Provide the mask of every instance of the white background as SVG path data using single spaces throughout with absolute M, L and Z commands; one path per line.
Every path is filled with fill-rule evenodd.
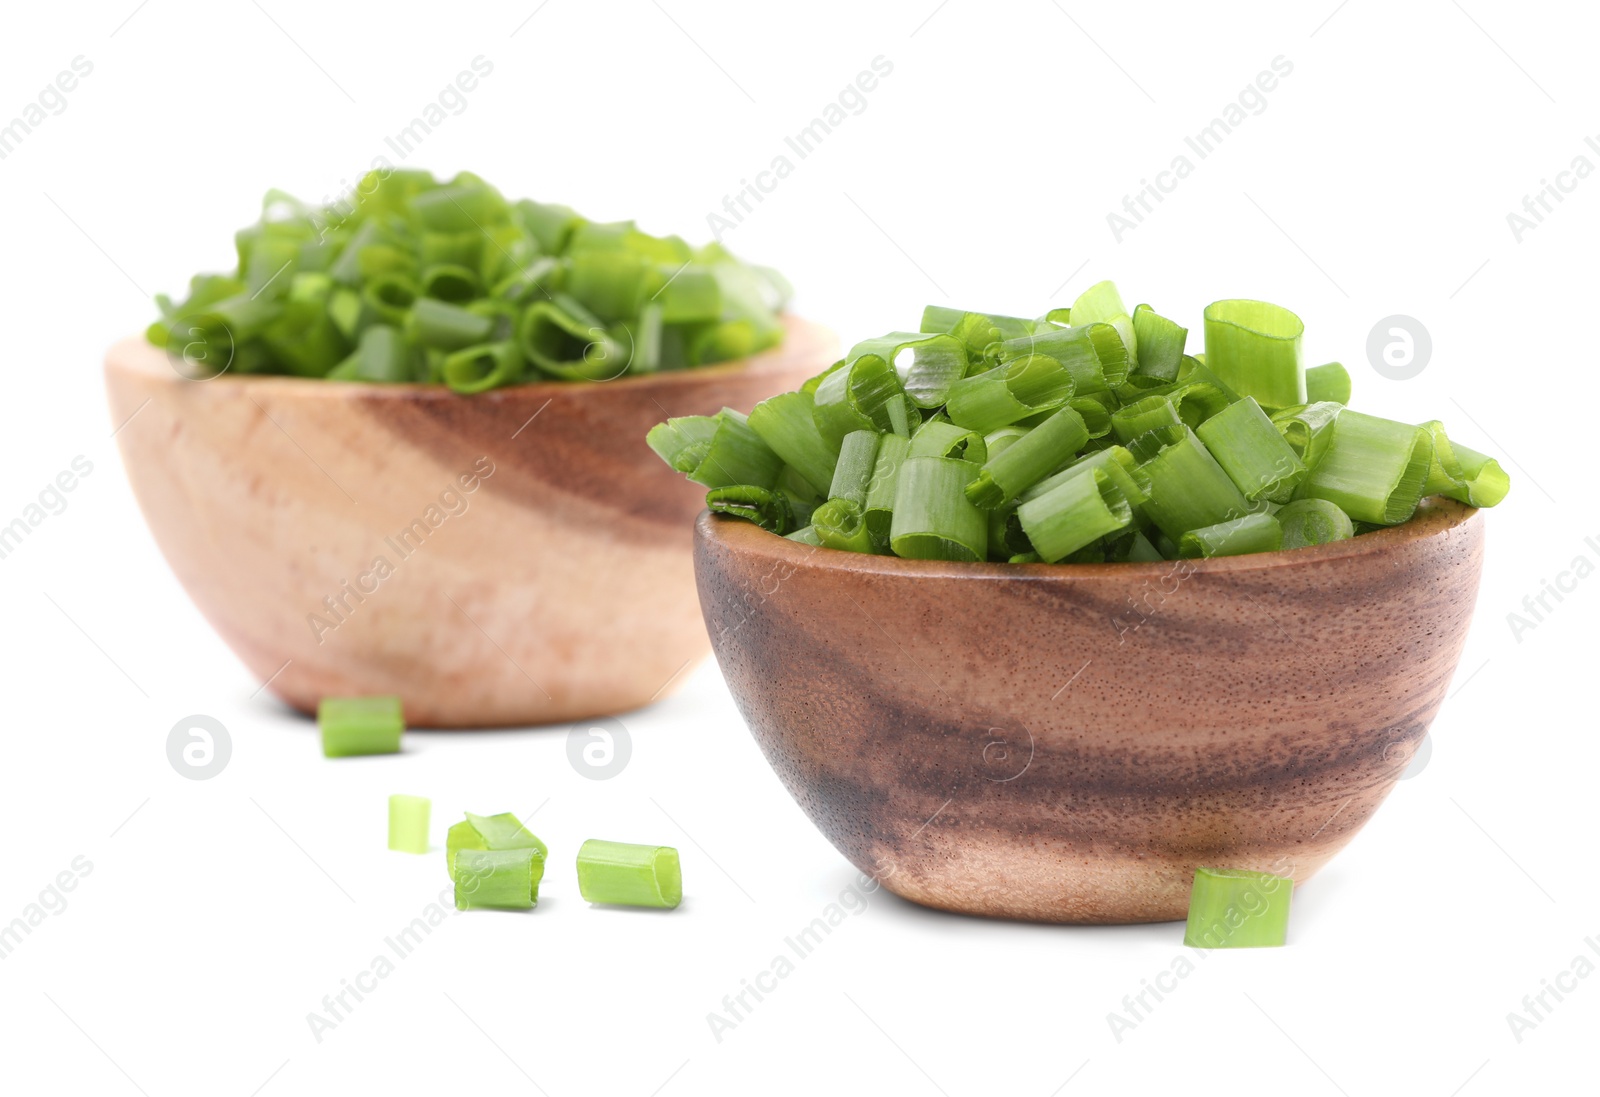
M 457 4 L 130 1 L 10 6 L 0 41 L 0 121 L 19 111 L 79 54 L 94 70 L 0 165 L 0 299 L 6 303 L 0 522 L 11 520 L 78 454 L 94 471 L 1 567 L 6 723 L 0 757 L 0 923 L 18 915 L 79 854 L 94 868 L 0 967 L 0 1087 L 9 1092 L 189 1094 L 535 1092 L 552 1094 L 839 1093 L 1075 1095 L 1174 1091 L 1478 1095 L 1589 1090 L 1600 978 L 1589 978 L 1519 1043 L 1506 1020 L 1600 935 L 1594 848 L 1594 626 L 1600 579 L 1588 578 L 1519 640 L 1506 617 L 1581 555 L 1600 563 L 1594 496 L 1594 247 L 1600 179 L 1588 178 L 1519 243 L 1505 217 L 1600 135 L 1592 12 L 1575 3 L 1142 4 L 918 2 Z M 1196 328 L 1207 300 L 1248 295 L 1285 303 L 1307 320 L 1307 358 L 1348 362 L 1363 409 L 1403 419 L 1443 418 L 1463 441 L 1498 456 L 1515 478 L 1510 500 L 1490 515 L 1487 572 L 1461 671 L 1433 730 L 1433 754 L 1332 866 L 1296 894 L 1290 948 L 1211 955 L 1135 1029 L 1115 1039 L 1105 1017 L 1182 954 L 1180 925 L 1100 929 L 993 923 L 924 911 L 879 892 L 719 1043 L 705 1020 L 855 877 L 777 784 L 709 663 L 673 699 L 624 717 L 635 752 L 621 776 L 594 783 L 568 765 L 565 729 L 412 735 L 404 756 L 325 763 L 310 725 L 278 707 L 196 614 L 145 532 L 112 442 L 98 366 L 106 346 L 153 316 L 150 296 L 231 261 L 231 237 L 273 185 L 316 200 L 339 192 L 477 55 L 494 71 L 406 162 L 445 173 L 470 167 L 505 189 L 704 240 L 708 216 L 881 54 L 894 73 L 732 233 L 728 245 L 791 276 L 799 310 L 854 340 L 914 324 L 928 301 L 1034 316 L 1102 277 Z M 384 797 L 397 790 L 434 798 L 436 843 L 460 810 L 530 812 L 553 857 L 535 914 L 453 916 L 319 1044 L 306 1022 L 447 884 L 440 861 L 384 851 Z M 590 835 L 675 844 L 682 849 L 688 899 L 674 915 L 591 909 L 577 897 L 571 855 Z M 1105 219 L 1281 54 L 1294 72 L 1120 244 Z M 1366 363 L 1367 332 L 1389 314 L 1416 316 L 1432 332 L 1434 358 L 1415 380 L 1388 381 Z M 216 779 L 190 782 L 168 766 L 167 730 L 193 712 L 224 721 L 235 753 Z

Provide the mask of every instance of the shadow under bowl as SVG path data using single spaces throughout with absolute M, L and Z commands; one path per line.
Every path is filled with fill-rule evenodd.
M 166 353 L 133 336 L 109 350 L 104 372 L 124 465 L 150 529 L 175 573 L 203 614 L 257 677 L 295 708 L 311 713 L 323 696 L 398 694 L 414 727 L 481 727 L 570 721 L 637 708 L 667 693 L 708 650 L 691 577 L 691 527 L 705 492 L 666 466 L 644 443 L 647 429 L 665 418 L 741 407 L 797 386 L 834 360 L 837 343 L 830 331 L 788 316 L 784 344 L 748 360 L 604 382 L 538 382 L 465 397 L 435 385 L 386 385 L 224 374 L 201 382 L 182 377 Z
M 1483 520 L 1472 507 L 1432 498 L 1406 524 L 1321 547 L 1229 558 L 1139 564 L 1027 565 L 924 562 L 814 548 L 783 539 L 750 523 L 703 513 L 696 524 L 695 567 L 707 630 L 731 692 L 771 766 L 818 828 L 854 865 L 905 899 L 936 908 L 989 916 L 1068 923 L 1129 923 L 1182 919 L 1196 866 L 1254 869 L 1305 881 L 1350 840 L 1387 796 L 1427 731 L 1459 661 L 1483 563 Z

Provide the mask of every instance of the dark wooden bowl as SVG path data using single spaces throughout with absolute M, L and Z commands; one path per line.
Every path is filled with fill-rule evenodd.
M 649 427 L 670 416 L 714 413 L 726 404 L 741 409 L 795 386 L 833 361 L 838 343 L 828 330 L 789 316 L 782 346 L 744 361 L 602 382 L 539 382 L 462 397 L 439 385 L 386 385 L 226 374 L 203 382 L 182 378 L 163 352 L 134 336 L 111 348 L 105 370 L 111 410 L 129 479 L 156 540 L 196 605 L 259 679 L 294 707 L 311 713 L 324 695 L 398 694 L 415 726 L 460 727 L 548 723 L 629 710 L 670 691 L 708 650 L 691 582 L 691 525 L 705 492 L 665 465 L 644 443 Z
M 728 685 L 766 757 L 802 808 L 849 861 L 899 895 L 927 906 L 975 914 L 1052 922 L 1125 923 L 1181 919 L 1196 865 L 1253 868 L 1305 881 L 1350 840 L 1383 801 L 1429 728 L 1459 659 L 1480 579 L 1484 523 L 1473 508 L 1435 498 L 1405 525 L 1317 548 L 1203 561 L 1116 565 L 1020 565 L 923 562 L 810 548 L 739 521 L 702 514 L 696 526 L 696 571 L 705 622 Z

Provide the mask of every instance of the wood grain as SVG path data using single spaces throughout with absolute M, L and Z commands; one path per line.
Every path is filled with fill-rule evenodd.
M 112 347 L 106 363 L 107 388 L 125 467 L 152 532 L 193 601 L 259 680 L 296 708 L 310 712 L 327 695 L 399 693 L 414 726 L 469 727 L 568 721 L 635 708 L 669 692 L 708 650 L 691 577 L 691 529 L 705 492 L 663 464 L 643 442 L 649 427 L 670 416 L 713 413 L 724 405 L 745 409 L 823 369 L 837 352 L 831 332 L 790 317 L 783 347 L 743 362 L 599 383 L 534 383 L 463 398 L 439 386 L 351 384 L 275 377 L 181 378 L 163 353 L 135 336 Z M 469 493 L 459 478 L 478 476 Z
M 1116 565 L 949 564 L 853 554 L 789 543 L 746 522 L 703 515 L 696 524 L 696 572 L 708 631 L 730 689 L 766 757 L 800 805 L 846 858 L 900 896 L 940 909 L 1032 920 L 1097 924 L 1184 918 L 1193 869 L 1199 865 L 1257 869 L 1305 881 L 1352 838 L 1391 790 L 1437 712 L 1460 655 L 1482 570 L 1483 522 L 1474 509 L 1431 499 L 1409 524 L 1325 547 L 1204 561 Z

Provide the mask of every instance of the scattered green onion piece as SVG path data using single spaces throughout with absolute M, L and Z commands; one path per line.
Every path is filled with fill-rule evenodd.
M 730 408 L 724 408 L 714 417 L 695 416 L 670 419 L 652 428 L 646 437 L 647 444 L 672 467 L 694 481 L 710 488 L 744 485 L 772 488 L 776 483 L 784 463 L 749 425 L 748 417 Z
M 1333 436 L 1332 429 L 1334 423 L 1345 407 L 1341 404 L 1325 401 L 1281 410 L 1272 414 L 1273 421 L 1290 446 L 1308 467 L 1313 467 L 1320 463 L 1322 456 Z
M 1312 403 L 1327 401 L 1348 405 L 1352 390 L 1351 378 L 1345 367 L 1338 361 L 1306 369 L 1305 381 L 1307 393 L 1305 402 Z
M 1074 392 L 1073 380 L 1058 360 L 1044 355 L 1030 354 L 984 372 L 961 380 L 951 386 L 946 411 L 953 423 L 986 433 L 1043 411 L 1051 411 L 1066 404 Z
M 1148 304 L 1140 304 L 1133 310 L 1132 319 L 1137 348 L 1135 374 L 1168 381 L 1176 380 L 1186 343 L 1188 329 L 1154 312 Z
M 1491 507 L 1501 502 L 1509 491 L 1509 478 L 1498 463 L 1486 455 L 1452 442 L 1447 438 L 1442 422 L 1431 421 L 1422 425 L 1434 443 L 1433 457 L 1423 495 L 1440 494 L 1475 507 Z
M 535 851 L 541 862 L 548 856 L 548 850 L 544 842 L 529 831 L 514 813 L 502 813 L 491 816 L 482 816 L 467 812 L 464 820 L 451 826 L 447 832 L 446 856 L 447 868 L 452 879 L 456 877 L 456 857 L 459 850 L 502 850 L 529 849 Z
M 1354 537 L 1354 529 L 1350 517 L 1335 504 L 1323 499 L 1308 498 L 1290 502 L 1279 509 L 1275 516 L 1282 531 L 1282 548 L 1286 550 L 1330 543 Z
M 1305 477 L 1307 469 L 1253 397 L 1247 396 L 1207 419 L 1196 431 L 1198 437 L 1249 502 L 1264 499 L 1280 503 L 1289 501 L 1296 485 Z
M 1243 517 L 1186 532 L 1178 540 L 1179 555 L 1186 558 L 1208 558 L 1274 551 L 1282 547 L 1283 533 L 1278 521 L 1272 514 L 1254 513 Z
M 811 517 L 811 526 L 820 544 L 829 548 L 865 553 L 873 553 L 875 545 L 866 521 L 863 504 L 850 498 L 832 498 L 816 508 Z
M 1070 407 L 1061 409 L 995 456 L 990 456 L 975 479 L 965 488 L 967 497 L 978 507 L 991 511 L 1013 500 L 1023 491 L 1069 461 L 1090 438 L 1081 415 Z
M 1067 478 L 1051 490 L 1022 504 L 1016 511 L 1021 527 L 1042 560 L 1053 563 L 1130 523 L 1133 518 L 1128 501 L 1103 468 L 1095 467 L 1080 475 Z
M 483 909 L 530 909 L 536 905 L 539 885 L 543 875 L 544 858 L 534 849 L 483 850 L 464 848 L 458 851 L 455 860 L 455 904 L 458 910 Z
M 987 460 L 987 449 L 984 436 L 975 430 L 967 429 L 939 419 L 931 419 L 922 424 L 910 440 L 907 457 L 935 457 L 961 459 L 979 465 Z
M 396 696 L 367 696 L 346 698 L 323 698 L 318 705 L 318 720 L 324 756 L 331 758 L 399 752 L 405 727 L 401 699 Z
M 580 895 L 589 903 L 669 909 L 677 908 L 682 898 L 681 866 L 678 852 L 674 847 L 641 845 L 591 839 L 582 843 L 576 859 Z
M 1140 507 L 1170 539 L 1177 541 L 1184 533 L 1249 514 L 1250 504 L 1189 427 L 1163 427 L 1134 439 L 1127 448 L 1138 462 L 1134 475 L 1146 497 Z
M 819 432 L 830 445 L 837 445 L 849 432 L 865 430 L 885 431 L 891 429 L 889 405 L 900 402 L 903 390 L 892 360 L 876 353 L 853 353 L 845 366 L 825 375 L 815 390 L 813 412 Z
M 890 543 L 897 556 L 913 559 L 982 561 L 987 555 L 987 516 L 969 501 L 964 490 L 980 467 L 972 462 L 950 458 L 909 456 L 901 466 L 891 523 Z
M 892 372 L 901 350 L 912 349 L 913 362 L 905 378 L 904 391 L 918 407 L 935 408 L 946 402 L 951 386 L 966 374 L 968 366 L 968 355 L 962 343 L 948 334 L 894 332 L 874 339 L 865 340 L 853 347 L 849 357 L 853 359 L 869 355 L 878 357 L 888 363 Z
M 793 468 L 820 495 L 826 492 L 831 483 L 839 452 L 839 443 L 829 443 L 820 432 L 814 418 L 814 396 L 802 391 L 781 394 L 761 402 L 749 413 L 748 424 L 785 463 Z
M 860 507 L 865 501 L 875 468 L 880 435 L 869 429 L 852 432 L 845 436 L 828 494 L 830 499 L 845 499 Z
M 427 854 L 429 847 L 429 826 L 431 802 L 427 797 L 393 793 L 388 799 L 388 850 L 418 854 Z
M 1110 414 L 1110 424 L 1119 442 L 1125 444 L 1132 439 L 1148 431 L 1164 426 L 1176 426 L 1183 425 L 1177 410 L 1167 395 L 1155 394 L 1124 405 Z
M 791 502 L 784 492 L 755 485 L 729 485 L 709 490 L 706 499 L 707 508 L 714 513 L 745 518 L 772 532 L 784 535 L 797 527 Z
M 1093 285 L 1081 293 L 1070 308 L 1070 315 L 1075 326 L 1107 321 L 1113 317 L 1129 314 L 1113 281 L 1106 280 Z
M 1185 947 L 1203 948 L 1281 947 L 1286 941 L 1293 886 L 1291 879 L 1254 871 L 1200 867 L 1195 870 L 1184 939 Z
M 448 355 L 443 362 L 443 380 L 454 391 L 465 394 L 477 393 L 515 383 L 522 377 L 524 362 L 521 353 L 514 343 L 508 341 L 466 348 Z
M 1321 498 L 1336 504 L 1353 519 L 1384 525 L 1396 525 L 1410 518 L 1419 502 L 1431 466 L 1433 451 L 1432 437 L 1427 429 L 1346 410 L 1335 420 L 1329 446 L 1299 488 L 1298 497 Z
M 1113 445 L 1105 449 L 1084 455 L 1067 468 L 1050 476 L 1021 493 L 1020 500 L 1026 502 L 1053 489 L 1071 477 L 1084 475 L 1097 468 L 1103 470 L 1135 510 L 1135 516 L 1139 517 L 1139 507 L 1145 498 L 1141 487 L 1134 474 L 1138 464 L 1130 451 L 1122 446 Z
M 1254 396 L 1263 407 L 1280 408 L 1307 403 L 1305 375 L 1301 359 L 1302 322 L 1295 314 L 1279 306 L 1252 300 L 1235 299 L 1213 302 L 1204 312 L 1205 366 L 1238 394 Z
M 871 481 L 868 488 L 864 505 L 864 515 L 869 533 L 879 550 L 887 550 L 900 470 L 909 453 L 910 440 L 897 434 L 882 436 L 879 446 Z

